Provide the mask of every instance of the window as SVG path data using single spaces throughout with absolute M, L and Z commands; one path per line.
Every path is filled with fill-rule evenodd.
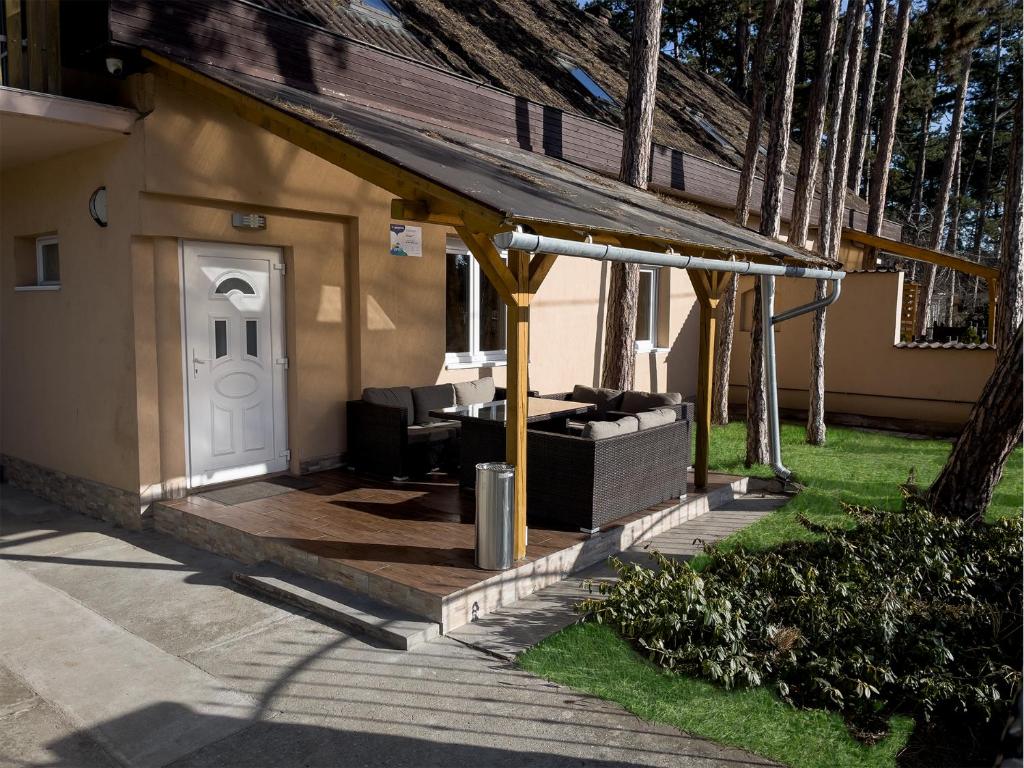
M 716 127 L 707 120 L 701 112 L 686 107 L 686 112 L 697 125 L 723 148 L 735 151 L 734 145 L 730 142 L 720 133 Z
M 258 320 L 250 319 L 245 321 L 246 331 L 246 355 L 253 358 L 259 358 L 258 341 L 258 330 L 259 324 Z
M 455 238 L 450 238 L 446 258 L 446 364 L 450 367 L 503 364 L 506 360 L 506 310 L 497 292 L 491 285 L 464 244 Z
M 610 104 L 616 104 L 613 98 L 584 70 L 577 66 L 570 68 L 570 72 L 581 85 L 594 97 L 600 101 Z
M 60 284 L 59 242 L 57 237 L 37 237 L 36 244 L 36 284 L 40 286 L 56 286 Z
M 377 12 L 382 13 L 395 18 L 398 18 L 398 14 L 390 4 L 385 0 L 358 0 L 358 4 Z
M 222 280 L 217 286 L 215 290 L 216 294 L 227 295 L 236 290 L 242 294 L 252 296 L 256 295 L 255 289 L 246 281 L 237 277 L 229 277 Z
M 228 325 L 227 320 L 219 319 L 214 321 L 214 359 L 219 359 L 228 356 Z
M 658 269 L 654 267 L 641 267 L 639 273 L 639 290 L 636 326 L 636 347 L 638 351 L 649 351 L 657 346 L 658 314 Z

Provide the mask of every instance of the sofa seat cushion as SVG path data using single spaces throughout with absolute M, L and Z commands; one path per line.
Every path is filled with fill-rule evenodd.
M 584 426 L 581 437 L 598 440 L 636 432 L 639 428 L 638 421 L 635 416 L 629 416 L 613 421 L 591 421 Z
M 437 420 L 433 423 L 424 425 L 413 425 L 407 428 L 409 444 L 417 443 L 445 441 L 455 436 L 459 428 L 459 422 Z
M 634 414 L 663 406 L 676 405 L 682 403 L 682 396 L 679 392 L 653 393 L 629 390 L 623 393 L 621 405 L 617 410 Z
M 441 420 L 428 414 L 431 410 L 455 406 L 455 392 L 452 384 L 438 384 L 440 385 L 425 386 L 413 388 L 411 394 L 414 404 L 415 416 L 413 422 L 418 425 L 432 424 Z
M 639 430 L 644 430 L 672 423 L 676 421 L 677 417 L 676 411 L 671 408 L 657 408 L 650 410 L 637 413 L 635 418 L 638 420 Z
M 602 414 L 609 410 L 618 410 L 623 395 L 622 391 L 613 389 L 592 387 L 581 385 L 575 385 L 569 399 L 576 402 L 593 404 L 597 406 L 596 413 Z
M 494 402 L 496 393 L 496 386 L 493 378 L 487 377 L 471 381 L 454 383 L 455 405 L 470 405 Z
M 406 412 L 406 424 L 414 423 L 414 405 L 411 390 L 407 385 L 387 388 L 368 387 L 363 390 L 362 399 L 367 402 L 377 405 L 405 408 Z

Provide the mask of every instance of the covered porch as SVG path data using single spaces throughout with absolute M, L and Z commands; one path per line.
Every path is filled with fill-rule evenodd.
M 644 260 L 685 273 L 699 302 L 699 327 L 696 360 L 696 444 L 692 487 L 702 492 L 711 487 L 708 469 L 712 360 L 718 299 L 728 283 L 725 264 L 740 272 L 763 266 L 789 276 L 822 264 L 814 255 L 760 235 L 653 193 L 640 191 L 565 162 L 464 133 L 452 127 L 428 124 L 347 101 L 339 94 L 326 95 L 191 61 L 173 60 L 152 51 L 143 52 L 175 86 L 211 97 L 248 121 L 392 194 L 391 219 L 450 228 L 462 239 L 507 310 L 505 341 L 507 346 L 505 459 L 515 467 L 515 559 L 530 564 L 525 515 L 529 506 L 526 419 L 529 378 L 530 317 L 535 298 L 559 256 L 554 251 L 507 244 L 507 263 L 500 244 L 503 235 L 528 233 L 569 243 L 609 246 L 634 254 L 624 260 Z M 356 381 L 357 390 L 375 381 Z
M 746 491 L 746 478 L 711 473 L 704 489 L 699 491 L 691 484 L 686 498 L 657 505 L 624 517 L 592 534 L 534 526 L 528 529 L 526 554 L 511 570 L 495 573 L 474 567 L 473 495 L 460 491 L 456 480 L 439 474 L 401 484 L 375 480 L 345 470 L 331 470 L 295 478 L 287 477 L 239 484 L 157 504 L 153 515 L 157 529 L 195 545 L 247 563 L 271 562 L 292 570 L 341 585 L 349 590 L 433 621 L 446 633 L 520 599 L 627 548 L 719 507 Z

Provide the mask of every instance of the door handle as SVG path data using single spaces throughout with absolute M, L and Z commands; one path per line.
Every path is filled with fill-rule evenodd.
M 193 350 L 193 359 L 194 377 L 197 378 L 199 370 L 198 365 L 205 364 L 209 361 L 197 357 L 195 347 Z

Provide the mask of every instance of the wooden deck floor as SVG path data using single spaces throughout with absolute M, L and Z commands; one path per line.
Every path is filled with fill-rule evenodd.
M 570 573 L 585 544 L 592 562 L 617 550 L 618 538 L 608 535 L 653 515 L 659 519 L 682 505 L 676 500 L 617 521 L 595 537 L 579 532 L 530 527 L 526 560 L 519 562 L 513 571 L 497 574 L 474 567 L 473 494 L 460 491 L 454 480 L 441 476 L 424 481 L 397 484 L 371 480 L 339 469 L 308 476 L 311 486 L 241 503 L 225 504 L 197 494 L 178 500 L 161 502 L 156 509 L 157 527 L 199 545 L 250 562 L 268 560 L 337 582 L 455 627 L 454 611 L 473 619 L 482 609 L 472 591 L 500 582 L 512 598 L 535 591 L 531 578 L 549 570 L 551 558 L 564 552 L 568 557 L 558 558 L 557 568 Z M 691 492 L 685 504 L 707 507 L 706 495 Z M 710 490 L 728 488 L 737 478 L 718 476 Z M 465 605 L 452 607 L 461 596 Z M 509 602 L 507 593 L 499 602 Z

